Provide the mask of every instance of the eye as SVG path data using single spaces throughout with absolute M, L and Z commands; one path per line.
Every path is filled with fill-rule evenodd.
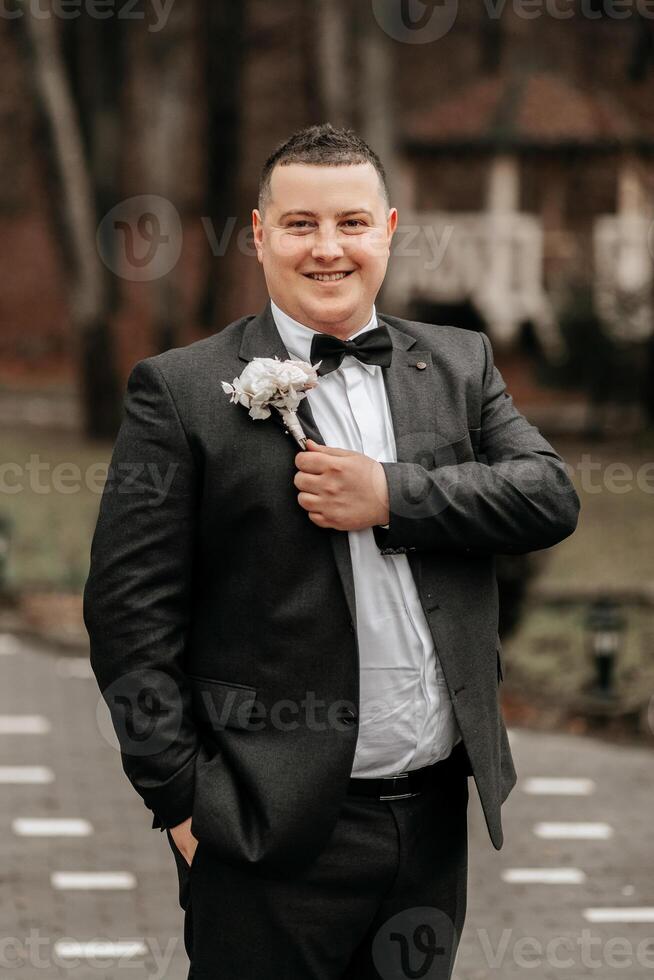
M 305 219 L 299 219 L 289 223 L 288 227 L 295 228 L 305 229 L 306 228 L 311 227 L 311 222 Z
M 365 222 L 361 219 L 348 219 L 343 223 L 347 226 L 352 227 L 365 227 Z

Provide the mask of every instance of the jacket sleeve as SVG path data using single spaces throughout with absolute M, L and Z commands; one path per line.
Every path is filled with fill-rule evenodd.
M 84 620 L 89 635 L 91 664 L 119 741 L 123 767 L 132 784 L 155 815 L 153 826 L 175 826 L 191 815 L 194 786 L 195 757 L 200 746 L 190 710 L 190 699 L 183 662 L 188 623 L 193 557 L 197 472 L 193 454 L 167 383 L 152 358 L 138 362 L 129 377 L 123 419 L 114 448 L 92 544 L 90 570 L 84 593 Z
M 577 523 L 579 500 L 562 460 L 540 433 L 515 408 L 500 373 L 494 365 L 491 345 L 485 334 L 478 334 L 485 354 L 482 385 L 481 426 L 475 460 L 429 468 L 410 462 L 382 462 L 388 485 L 390 518 L 388 531 L 376 525 L 372 532 L 383 555 L 433 549 L 474 554 L 520 554 L 552 546 L 572 533 Z

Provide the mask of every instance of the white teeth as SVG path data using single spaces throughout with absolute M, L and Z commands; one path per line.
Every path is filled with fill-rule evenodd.
M 309 274 L 310 278 L 320 281 L 337 281 L 346 277 L 349 273 L 343 272 L 342 273 L 326 274 Z

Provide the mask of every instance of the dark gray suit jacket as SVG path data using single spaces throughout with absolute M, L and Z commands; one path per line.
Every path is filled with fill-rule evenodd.
M 205 340 L 137 362 L 129 378 L 124 417 L 115 447 L 93 542 L 90 573 L 84 594 L 84 615 L 91 642 L 91 663 L 119 736 L 125 772 L 155 816 L 153 826 L 173 826 L 192 815 L 192 832 L 229 860 L 277 868 L 311 859 L 328 839 L 347 789 L 357 738 L 359 676 L 354 589 L 347 532 L 317 528 L 298 503 L 294 479 L 297 448 L 275 412 L 267 421 L 252 420 L 243 406 L 230 403 L 219 382 L 235 378 L 254 356 L 288 357 L 268 306 L 260 315 L 243 318 Z M 575 530 L 579 502 L 559 455 L 512 405 L 484 334 L 380 316 L 389 328 L 394 348 L 391 367 L 383 369 L 397 444 L 397 462 L 384 463 L 390 494 L 390 528 L 373 530 L 382 555 L 406 553 L 444 672 L 494 847 L 503 846 L 500 809 L 517 779 L 497 699 L 502 672 L 494 555 L 527 552 L 552 546 Z M 306 398 L 299 413 L 306 434 L 323 443 Z

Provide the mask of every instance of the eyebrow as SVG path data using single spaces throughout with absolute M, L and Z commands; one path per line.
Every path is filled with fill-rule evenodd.
M 345 211 L 336 212 L 336 217 L 339 218 L 347 217 L 353 215 L 365 215 L 372 219 L 374 217 L 371 212 L 364 208 L 352 209 Z M 292 216 L 300 216 L 319 217 L 315 212 L 299 209 L 285 212 L 279 218 L 280 221 Z

